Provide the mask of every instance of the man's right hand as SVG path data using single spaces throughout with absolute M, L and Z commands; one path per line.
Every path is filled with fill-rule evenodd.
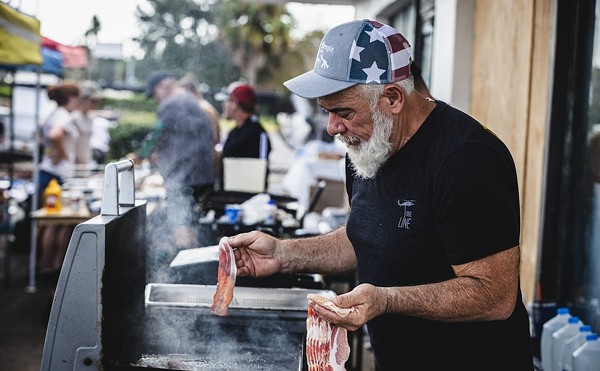
M 257 231 L 239 234 L 235 236 L 229 237 L 229 245 L 233 248 L 236 261 L 237 273 L 238 276 L 244 276 L 259 277 L 272 275 L 280 272 L 282 263 L 278 258 L 281 253 L 281 241 L 273 237 Z

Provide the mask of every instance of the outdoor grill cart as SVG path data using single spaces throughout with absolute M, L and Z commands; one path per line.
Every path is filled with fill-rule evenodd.
M 47 330 L 41 367 L 41 371 L 72 370 L 186 369 L 196 370 L 305 370 L 304 344 L 305 338 L 306 294 L 313 293 L 330 296 L 332 291 L 295 288 L 236 287 L 228 317 L 219 317 L 211 314 L 210 307 L 216 287 L 209 285 L 146 283 L 146 203 L 135 199 L 133 162 L 127 160 L 106 165 L 101 214 L 77 226 L 71 238 L 56 289 Z

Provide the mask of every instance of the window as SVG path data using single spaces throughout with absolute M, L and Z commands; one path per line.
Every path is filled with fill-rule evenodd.
M 416 0 L 397 5 L 394 11 L 388 10 L 384 13 L 389 15 L 389 23 L 404 35 L 413 48 L 413 59 L 421 68 L 424 81 L 429 87 L 431 80 L 431 72 L 433 52 L 434 18 L 435 0 Z
M 574 1 L 559 0 L 557 6 L 554 84 L 552 95 L 544 219 L 537 301 L 547 301 L 569 306 L 574 314 L 593 327 L 594 331 L 600 331 L 600 2 L 581 0 Z

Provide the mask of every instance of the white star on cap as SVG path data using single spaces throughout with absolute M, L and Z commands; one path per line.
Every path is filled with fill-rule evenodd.
M 373 81 L 377 83 L 380 83 L 380 76 L 386 71 L 377 67 L 375 60 L 371 66 L 371 67 L 362 69 L 367 75 L 367 77 L 365 83 L 369 83 L 369 82 Z
M 356 60 L 360 62 L 360 53 L 366 48 L 357 46 L 356 41 L 357 40 L 353 40 L 353 44 L 351 48 L 349 59 L 353 59 Z
M 379 41 L 384 42 L 381 34 L 374 28 L 370 31 L 365 31 L 370 37 L 370 43 L 374 42 L 375 41 Z

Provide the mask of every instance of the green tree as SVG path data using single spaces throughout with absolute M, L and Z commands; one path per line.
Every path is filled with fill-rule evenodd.
M 275 66 L 281 61 L 281 56 L 288 52 L 291 44 L 290 31 L 294 24 L 294 20 L 283 5 L 245 3 L 234 0 L 223 0 L 218 3 L 215 19 L 215 23 L 219 26 L 220 36 L 228 46 L 235 61 L 240 68 L 242 76 L 252 85 L 257 85 L 259 76 L 266 80 L 271 76 L 271 72 L 275 70 Z
M 94 42 L 97 38 L 98 34 L 101 29 L 101 24 L 99 18 L 95 14 L 92 18 L 91 24 L 89 28 L 85 33 L 84 35 L 86 38 L 90 37 L 94 37 Z M 88 44 L 89 46 L 89 41 Z
M 214 6 L 215 0 L 180 0 L 176 1 L 164 0 L 148 0 L 148 8 L 137 7 L 136 12 L 142 36 L 135 39 L 145 53 L 145 58 L 137 63 L 138 77 L 145 79 L 152 70 L 165 69 L 172 72 L 177 76 L 182 76 L 187 72 L 193 72 L 201 82 L 214 86 L 222 86 L 239 76 L 238 68 L 233 63 L 227 48 L 219 41 L 217 28 L 213 23 L 213 13 L 210 8 Z
M 283 82 L 301 73 L 313 68 L 317 49 L 324 34 L 321 30 L 308 33 L 301 40 L 293 40 L 288 52 L 282 54 L 277 58 L 270 59 L 271 68 L 267 69 L 263 69 L 259 72 L 258 81 L 261 81 L 261 87 L 272 90 L 283 90 Z
M 135 12 L 140 24 L 141 36 L 136 39 L 146 56 L 136 66 L 138 77 L 145 79 L 152 70 L 166 69 L 181 77 L 187 72 L 193 72 L 200 81 L 212 86 L 223 86 L 242 77 L 254 85 L 267 84 L 278 67 L 291 44 L 289 32 L 295 23 L 283 5 L 248 4 L 234 0 L 148 0 L 149 7 L 138 7 Z

